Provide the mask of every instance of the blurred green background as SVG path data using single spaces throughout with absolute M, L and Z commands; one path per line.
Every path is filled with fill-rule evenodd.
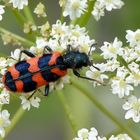
M 26 112 L 22 118 L 18 123 L 11 133 L 7 136 L 6 140 L 26 140 L 39 140 L 71 140 L 75 135 L 67 118 L 64 108 L 59 99 L 57 93 L 52 93 L 46 98 L 42 98 L 42 100 L 39 109 L 30 108 L 32 109 Z M 98 23 L 91 17 L 89 22 L 87 26 L 87 29 L 91 37 L 95 39 L 99 44 L 96 46 L 101 46 L 104 41 L 113 41 L 116 36 L 126 44 L 125 34 L 126 36 L 126 30 L 130 29 L 135 31 L 136 29 L 140 28 L 140 0 L 122 0 L 126 3 L 123 8 L 119 10 L 114 10 L 111 12 L 106 12 L 106 14 Z M 84 128 L 89 128 L 94 127 L 98 130 L 100 135 L 106 135 L 116 129 L 118 128 L 102 113 L 83 95 L 76 89 L 71 85 L 67 85 L 64 89 L 64 95 L 69 106 L 70 106 L 71 110 L 74 115 L 75 120 L 79 129 Z M 124 112 L 121 107 L 123 102 L 116 96 L 111 93 L 110 87 L 98 87 L 94 88 L 89 82 L 76 78 L 77 82 L 81 82 L 85 85 L 91 90 L 93 95 L 111 112 L 125 124 L 129 122 L 131 123 L 131 127 L 135 132 L 140 133 L 140 125 L 124 119 Z M 6 13 L 4 14 L 3 19 L 0 23 L 0 26 L 10 31 L 20 35 L 26 37 L 22 32 L 22 29 L 18 22 L 14 16 L 10 9 L 6 9 Z M 61 11 L 58 4 L 58 0 L 41 0 L 45 5 L 47 9 L 47 13 L 48 19 L 51 23 L 55 23 L 60 16 Z M 4 108 L 7 108 L 11 114 L 11 118 L 12 117 L 20 105 L 19 99 L 14 96 L 11 101 L 9 105 L 5 105 Z M 10 45 L 4 46 L 1 39 L 0 44 L 0 52 L 9 55 L 11 51 L 17 48 Z M 29 0 L 29 5 L 33 11 L 35 7 L 39 0 L 33 1 Z M 34 15 L 37 25 L 45 24 L 45 20 L 40 20 Z M 139 97 L 140 88 L 136 88 L 136 93 Z

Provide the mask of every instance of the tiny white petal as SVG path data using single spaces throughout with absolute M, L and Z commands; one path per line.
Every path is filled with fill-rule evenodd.
M 87 5 L 87 0 L 67 0 L 65 4 L 63 15 L 65 17 L 69 15 L 71 20 L 73 20 L 81 16 L 81 14 L 82 14 L 86 11 Z
M 27 7 L 28 3 L 28 0 L 10 0 L 9 3 L 12 3 L 14 8 L 16 8 L 20 9 L 20 10 L 24 8 L 25 4 Z

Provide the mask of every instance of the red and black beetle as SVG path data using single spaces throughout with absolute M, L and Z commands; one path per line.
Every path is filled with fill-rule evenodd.
M 82 53 L 78 51 L 71 50 L 71 46 L 69 44 L 67 52 L 63 55 L 59 52 L 53 52 L 47 45 L 44 50 L 46 49 L 50 52 L 47 54 L 44 53 L 42 56 L 37 57 L 33 54 L 30 52 L 26 50 L 22 50 L 20 54 L 20 56 L 24 53 L 30 57 L 32 57 L 30 59 L 22 61 L 17 62 L 15 65 L 9 68 L 3 77 L 3 82 L 8 90 L 14 92 L 25 92 L 25 93 L 33 91 L 40 87 L 44 85 L 46 85 L 45 90 L 45 95 L 48 95 L 49 91 L 49 82 L 53 82 L 57 80 L 61 77 L 67 74 L 67 69 L 72 69 L 74 74 L 78 77 L 99 82 L 97 80 L 86 77 L 80 75 L 77 70 L 80 68 L 85 67 L 92 65 L 91 60 L 90 62 L 89 57 L 86 53 Z

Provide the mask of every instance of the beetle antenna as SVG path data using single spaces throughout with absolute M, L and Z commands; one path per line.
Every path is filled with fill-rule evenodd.
M 94 60 L 90 60 L 88 65 L 91 66 L 92 66 L 99 71 L 101 70 L 97 67 L 95 65 L 94 67 L 93 61 Z
M 90 46 L 90 51 L 89 49 L 88 56 L 89 56 L 92 50 L 92 46 L 93 47 L 98 44 L 96 42 L 94 43 Z
M 93 67 L 99 71 L 101 70 L 97 67 L 93 65 L 92 64 Z

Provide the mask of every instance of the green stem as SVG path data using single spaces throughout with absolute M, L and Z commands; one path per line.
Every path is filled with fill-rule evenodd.
M 7 127 L 5 135 L 5 137 L 8 135 L 18 122 L 21 118 L 23 115 L 25 111 L 25 109 L 24 111 L 22 107 L 20 107 L 14 116 L 11 121 L 11 123 L 9 127 Z
M 88 22 L 91 16 L 91 12 L 92 12 L 94 6 L 95 0 L 89 0 L 88 3 L 88 8 L 84 15 L 77 19 L 77 20 L 71 23 L 76 24 L 78 24 L 82 27 L 86 25 Z
M 28 6 L 24 6 L 26 7 L 22 10 L 24 10 L 25 17 L 26 15 L 27 20 L 31 21 L 34 25 L 35 23 L 35 22 L 32 15 L 30 8 Z
M 115 130 L 111 130 L 113 131 L 109 133 L 105 136 L 109 139 L 112 135 L 116 136 L 121 133 L 122 130 L 119 128 Z M 132 120 L 130 123 L 130 120 L 127 124 L 128 127 L 131 127 L 132 123 Z
M 63 17 L 64 6 L 62 6 L 61 11 L 61 15 L 60 19 L 63 24 L 64 21 L 64 15 Z
M 128 63 L 124 60 L 122 56 L 117 56 L 117 59 L 123 67 L 124 66 L 125 66 L 126 70 L 127 68 L 130 73 L 131 71 L 128 66 Z
M 74 133 L 75 133 L 76 136 L 77 133 L 77 129 L 78 131 L 77 127 L 76 122 L 75 124 L 74 118 L 69 106 L 66 101 L 62 91 L 60 92 L 61 91 L 57 91 L 58 93 L 57 94 L 63 106 L 66 113 L 68 119 L 72 128 Z
M 27 47 L 35 45 L 34 44 L 34 43 L 24 38 L 9 31 L 1 27 L 0 28 L 0 32 L 5 33 L 7 33 L 12 34 L 10 35 L 20 41 L 23 45 Z
M 97 62 L 103 62 L 105 59 L 104 60 L 103 55 L 102 57 L 100 53 L 93 52 L 93 55 L 91 56 L 94 61 Z
M 89 90 L 89 89 L 79 82 L 76 82 L 78 81 L 72 79 L 72 82 L 75 88 L 76 88 L 83 94 L 95 105 L 96 105 L 96 107 L 100 110 L 114 122 L 122 131 L 127 133 L 129 136 L 135 140 L 139 140 L 140 138 L 140 137 L 135 134 L 131 129 L 123 124 L 122 123 L 119 119 L 118 119 L 109 111 L 99 102 L 98 102 L 94 96 L 93 96 Z
M 14 15 L 18 21 L 21 26 L 23 27 L 23 26 L 26 21 L 25 17 L 16 9 L 13 9 L 12 11 Z
M 64 16 L 63 16 L 63 12 L 62 12 L 62 14 L 61 14 L 61 22 L 63 23 L 64 22 Z M 63 11 L 63 10 L 62 10 Z

